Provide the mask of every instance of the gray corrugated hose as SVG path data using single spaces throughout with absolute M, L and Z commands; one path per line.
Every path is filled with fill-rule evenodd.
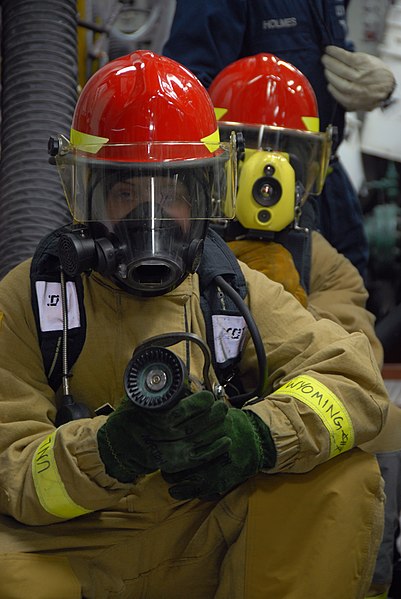
M 39 240 L 49 232 L 71 220 L 68 211 L 56 167 L 48 164 L 47 144 L 49 136 L 58 133 L 63 133 L 68 136 L 73 112 L 77 97 L 77 43 L 76 0 L 2 0 L 2 102 L 0 182 L 0 279 L 16 265 L 33 254 Z

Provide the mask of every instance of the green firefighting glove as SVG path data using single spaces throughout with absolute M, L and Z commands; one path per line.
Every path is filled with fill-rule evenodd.
M 270 468 L 274 466 L 276 459 L 276 450 L 269 429 L 257 415 L 252 412 L 235 408 L 230 408 L 227 413 L 224 425 L 226 437 L 230 440 L 230 444 L 226 452 L 211 460 L 206 460 L 201 466 L 191 467 L 184 471 L 169 472 L 162 468 L 162 474 L 167 483 L 174 485 L 169 488 L 170 495 L 174 498 L 180 500 L 198 498 L 213 498 L 217 495 L 222 495 L 258 472 L 263 468 Z
M 134 482 L 137 477 L 164 468 L 171 472 L 190 467 L 196 467 L 203 463 L 214 459 L 221 454 L 227 451 L 230 441 L 225 434 L 225 416 L 229 407 L 222 401 L 215 401 L 213 394 L 208 391 L 201 391 L 180 400 L 176 406 L 164 411 L 155 411 L 138 408 L 128 399 L 124 399 L 121 405 L 110 415 L 105 423 L 98 431 L 97 438 L 99 453 L 109 475 L 124 483 Z

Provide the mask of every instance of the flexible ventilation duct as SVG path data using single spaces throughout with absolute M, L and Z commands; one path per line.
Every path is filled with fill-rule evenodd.
M 58 133 L 63 133 L 68 136 L 73 112 L 77 97 L 77 43 L 76 0 L 2 0 L 2 44 L 1 48 L 2 70 L 0 193 L 0 278 L 4 276 L 11 268 L 32 255 L 39 240 L 49 232 L 70 221 L 65 200 L 56 167 L 48 163 L 47 144 L 49 136 Z

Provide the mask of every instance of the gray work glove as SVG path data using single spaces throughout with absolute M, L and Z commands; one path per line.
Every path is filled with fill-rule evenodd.
M 325 68 L 325 75 L 328 82 L 328 90 L 337 101 L 348 111 L 371 111 L 389 98 L 395 87 L 395 78 L 390 68 L 378 57 L 362 52 L 351 52 L 339 47 L 330 45 L 325 48 L 325 53 L 322 58 L 322 62 Z

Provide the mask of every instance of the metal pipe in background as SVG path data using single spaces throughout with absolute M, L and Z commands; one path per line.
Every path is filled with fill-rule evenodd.
M 0 194 L 0 279 L 16 265 L 33 254 L 39 240 L 49 232 L 67 223 L 70 219 L 57 169 L 48 163 L 47 142 L 50 135 L 62 133 L 68 136 L 73 112 L 77 97 L 77 33 L 75 0 L 2 0 L 1 60 L 2 64 Z

